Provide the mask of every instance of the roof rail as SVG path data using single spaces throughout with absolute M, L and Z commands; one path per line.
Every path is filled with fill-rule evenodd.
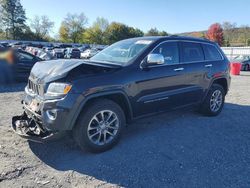
M 174 34 L 175 35 L 171 35 L 168 37 L 178 37 L 178 35 Z

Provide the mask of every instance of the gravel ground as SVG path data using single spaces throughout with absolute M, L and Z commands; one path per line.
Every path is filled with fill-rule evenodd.
M 45 144 L 32 143 L 20 138 L 10 130 L 11 116 L 22 113 L 20 101 L 22 97 L 24 84 L 20 84 L 7 88 L 0 87 L 0 117 L 0 187 L 93 187 L 213 187 L 233 187 L 250 187 L 250 123 L 249 119 L 250 105 L 250 74 L 245 72 L 240 76 L 232 77 L 231 89 L 226 98 L 226 103 L 224 109 L 218 117 L 204 117 L 190 110 L 178 111 L 138 120 L 127 128 L 121 141 L 114 149 L 100 154 L 91 154 L 80 151 L 69 136 L 64 139 Z

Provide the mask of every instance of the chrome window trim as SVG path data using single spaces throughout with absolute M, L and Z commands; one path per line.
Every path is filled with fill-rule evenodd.
M 209 60 L 206 61 L 220 61 L 225 59 L 220 50 L 219 48 L 218 50 L 218 46 L 213 44 L 209 44 L 207 43 L 205 44 L 210 45 L 214 47 L 215 47 L 215 48 L 219 53 L 221 57 L 221 59 Z M 204 49 L 203 48 L 204 58 L 206 58 L 205 55 Z
M 176 64 L 169 64 L 155 65 L 147 66 L 150 68 L 166 66 L 180 65 L 187 64 L 195 63 L 208 62 L 221 61 L 225 60 L 225 59 L 220 50 L 219 50 L 217 45 L 209 43 L 210 42 L 201 41 L 201 42 L 189 40 L 166 40 L 161 42 L 153 48 L 147 55 L 153 52 L 156 48 L 162 44 L 170 42 L 189 42 L 201 44 L 205 44 L 214 46 L 217 50 L 221 56 L 222 59 L 218 60 L 210 60 L 196 61 L 182 62 L 178 61 L 180 62 Z M 180 59 L 180 52 L 179 54 L 179 61 Z M 204 57 L 205 59 L 205 55 L 203 50 Z M 179 50 L 179 47 L 178 48 Z

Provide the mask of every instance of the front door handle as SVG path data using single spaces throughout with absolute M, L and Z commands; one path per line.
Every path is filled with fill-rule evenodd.
M 206 68 L 208 68 L 212 67 L 212 64 L 209 64 L 205 65 Z
M 183 68 L 176 68 L 178 69 L 174 69 L 174 71 L 183 71 L 185 69 Z

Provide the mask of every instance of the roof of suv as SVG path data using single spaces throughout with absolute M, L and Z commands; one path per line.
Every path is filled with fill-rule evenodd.
M 213 44 L 215 43 L 207 39 L 201 38 L 192 37 L 188 36 L 182 36 L 172 35 L 170 36 L 152 36 L 138 37 L 141 39 L 157 40 L 165 40 L 163 39 L 170 40 L 182 40 L 195 41 L 200 42 L 213 43 Z

